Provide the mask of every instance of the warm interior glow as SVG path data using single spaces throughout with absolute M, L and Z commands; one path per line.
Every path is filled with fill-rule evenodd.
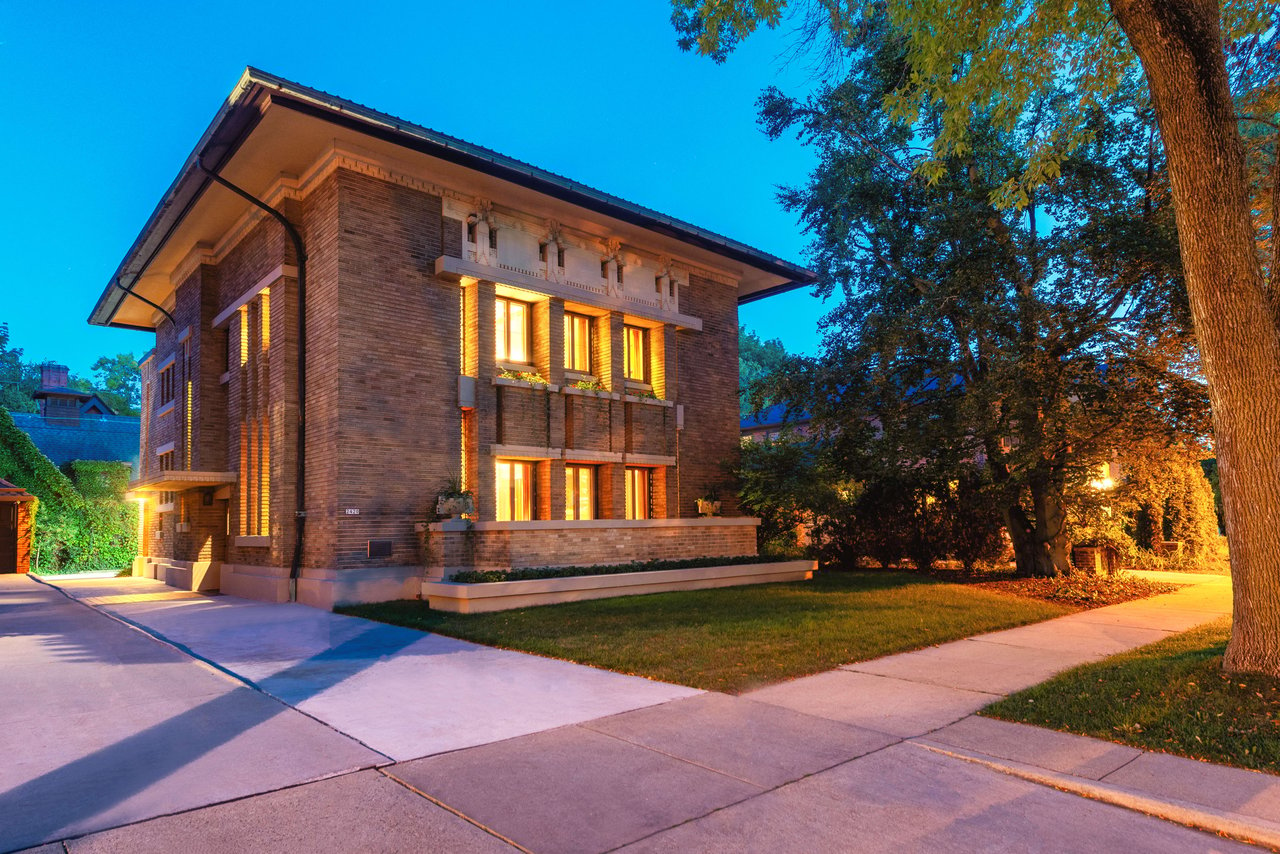
M 239 362 L 242 367 L 247 364 L 249 352 L 248 327 L 248 305 L 239 307 L 239 344 L 240 358 Z
M 497 503 L 496 521 L 528 521 L 533 519 L 533 463 L 511 460 L 496 460 L 495 488 Z
M 529 341 L 530 306 L 526 303 L 500 297 L 495 300 L 495 356 L 500 361 L 506 361 L 527 363 L 531 361 Z
M 595 518 L 594 512 L 595 504 L 595 467 L 582 465 L 567 465 L 565 469 L 566 481 L 566 501 L 565 516 L 566 520 L 587 520 Z
M 591 342 L 590 338 L 591 318 L 581 315 L 566 313 L 564 317 L 565 369 L 591 374 Z
M 646 370 L 646 330 L 640 327 L 624 326 L 624 375 L 626 379 L 644 383 L 647 379 Z
M 625 501 L 626 519 L 649 519 L 650 475 L 649 470 L 645 468 L 626 468 L 625 479 Z

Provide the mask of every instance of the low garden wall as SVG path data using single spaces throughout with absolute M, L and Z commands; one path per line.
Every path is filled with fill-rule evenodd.
M 758 519 L 747 517 L 706 517 L 677 519 L 496 522 L 469 523 L 457 519 L 422 526 L 424 561 L 427 579 L 445 579 L 462 570 L 613 564 L 640 561 L 755 555 Z
M 468 584 L 430 579 L 422 584 L 422 598 L 428 602 L 431 609 L 460 613 L 481 613 L 533 606 L 620 596 L 777 582 L 808 580 L 816 568 L 814 560 L 787 561 L 612 574 Z

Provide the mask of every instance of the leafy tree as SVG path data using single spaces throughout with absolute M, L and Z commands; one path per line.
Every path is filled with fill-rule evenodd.
M 1092 111 L 1092 140 L 1062 161 L 1058 177 L 1036 190 L 1024 210 L 1000 209 L 990 202 L 1011 171 L 1020 172 L 1041 120 L 1036 111 L 1011 132 L 978 118 L 971 152 L 946 160 L 947 167 L 931 185 L 914 177 L 906 166 L 922 137 L 942 126 L 943 111 L 926 112 L 914 129 L 890 117 L 878 105 L 907 70 L 901 37 L 883 17 L 867 22 L 848 79 L 801 102 L 771 90 L 762 97 L 762 122 L 773 137 L 795 128 L 819 151 L 819 164 L 807 185 L 783 192 L 784 205 L 798 213 L 815 239 L 812 252 L 823 295 L 842 294 L 843 303 L 827 318 L 822 359 L 796 361 L 790 373 L 776 376 L 774 395 L 804 405 L 839 449 L 846 471 L 867 482 L 923 478 L 915 492 L 936 499 L 953 480 L 983 484 L 969 498 L 984 501 L 1004 519 L 1020 573 L 1039 576 L 1071 573 L 1066 522 L 1069 489 L 1124 440 L 1205 430 L 1203 388 L 1189 375 L 1194 365 L 1183 289 L 1167 189 L 1149 114 L 1113 120 L 1103 108 Z
M 120 415 L 140 415 L 141 394 L 140 371 L 136 357 L 129 353 L 121 353 L 111 357 L 105 356 L 99 358 L 92 365 L 99 396 Z
M 0 408 L 10 411 L 21 412 L 37 412 L 37 405 L 31 394 L 39 387 L 39 371 L 37 367 L 26 364 L 22 361 L 23 350 L 9 345 L 10 334 L 7 324 L 0 323 Z
M 1255 118 L 1276 125 L 1276 10 L 1260 0 L 1090 0 L 1064 4 L 1049 0 L 1009 0 L 1003 3 L 926 3 L 915 0 L 813 1 L 803 5 L 806 35 L 830 34 L 838 51 L 853 45 L 868 16 L 885 15 L 904 39 L 907 71 L 881 101 L 889 113 L 913 127 L 927 110 L 943 106 L 937 130 L 926 151 L 908 161 L 913 173 L 937 182 L 950 162 L 971 152 L 974 115 L 989 116 L 997 130 L 1011 131 L 1051 93 L 1057 93 L 1018 173 L 994 190 L 994 200 L 1003 205 L 1026 205 L 1035 188 L 1056 176 L 1063 158 L 1091 139 L 1088 123 L 1095 107 L 1122 93 L 1136 63 L 1141 67 L 1166 152 L 1191 312 L 1208 382 L 1232 560 L 1236 620 L 1224 661 L 1228 670 L 1254 670 L 1280 675 L 1280 483 L 1273 464 L 1280 456 L 1280 300 L 1275 285 L 1275 254 L 1265 276 L 1253 214 L 1263 205 L 1249 182 L 1239 103 L 1269 111 Z M 736 43 L 761 25 L 779 26 L 788 0 L 673 0 L 673 19 L 683 45 L 722 60 Z
M 785 366 L 788 355 L 781 341 L 777 339 L 763 340 L 753 331 L 740 327 L 739 336 L 740 416 L 745 418 L 754 411 L 750 398 L 750 389 L 759 384 L 768 376 Z

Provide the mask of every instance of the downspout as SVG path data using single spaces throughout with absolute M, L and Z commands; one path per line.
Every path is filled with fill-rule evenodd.
M 176 321 L 172 314 L 160 305 L 141 295 L 133 291 L 131 287 L 136 287 L 137 281 L 136 275 L 134 285 L 127 287 L 121 284 L 118 276 L 112 280 L 113 285 L 123 291 L 128 295 L 133 297 L 141 301 L 155 309 L 161 313 L 176 327 Z
M 296 436 L 295 515 L 295 539 L 289 579 L 289 602 L 297 601 L 297 587 L 302 557 L 306 514 L 305 503 L 306 473 L 305 450 L 306 352 L 306 253 L 303 239 L 293 224 L 279 211 L 204 166 L 201 158 L 196 157 L 196 166 L 214 181 L 270 215 L 280 223 L 294 246 L 297 263 L 298 302 L 298 349 L 297 360 L 298 420 Z

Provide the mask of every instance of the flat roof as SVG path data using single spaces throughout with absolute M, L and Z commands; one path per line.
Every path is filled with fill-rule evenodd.
M 300 159 L 307 151 L 304 141 L 308 120 L 322 122 L 369 140 L 418 153 L 575 206 L 584 210 L 666 237 L 711 256 L 729 259 L 753 272 L 739 284 L 739 303 L 812 284 L 816 277 L 812 271 L 748 245 L 497 152 L 277 76 L 249 67 L 214 117 L 115 272 L 89 315 L 90 324 L 150 329 L 150 311 L 123 319 L 118 316 L 127 295 L 117 283 L 153 300 L 169 285 L 150 269 L 202 200 L 211 180 L 198 166 L 198 161 L 219 174 L 235 166 L 235 174 L 227 176 L 251 192 L 262 192 L 264 180 L 311 164 L 302 162 L 268 163 L 261 145 L 238 162 L 235 157 L 260 127 L 279 136 L 292 129 L 290 155 Z M 277 107 L 286 118 L 268 120 Z M 164 259 L 169 267 L 177 266 L 171 257 Z M 265 153 L 284 156 L 279 148 Z

